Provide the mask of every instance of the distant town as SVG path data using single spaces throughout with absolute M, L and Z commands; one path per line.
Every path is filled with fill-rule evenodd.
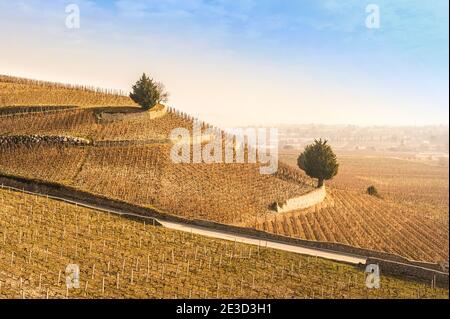
M 306 125 L 279 125 L 279 145 L 282 150 L 293 150 L 302 149 L 314 139 L 319 136 L 329 140 L 337 151 L 342 151 L 381 152 L 405 153 L 418 159 L 423 157 L 429 160 L 442 161 L 448 161 L 449 147 L 449 126 L 396 127 L 378 126 L 364 127 L 349 125 L 324 125 L 308 124 Z

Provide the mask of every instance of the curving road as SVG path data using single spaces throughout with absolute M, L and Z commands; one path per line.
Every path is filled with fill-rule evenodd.
M 354 264 L 366 264 L 366 258 L 362 257 L 329 250 L 308 248 L 297 245 L 278 242 L 273 240 L 259 239 L 254 237 L 218 230 L 205 227 L 180 223 L 163 221 L 155 218 L 142 216 L 138 214 L 128 213 L 117 210 L 89 204 L 80 201 L 76 201 L 48 195 L 26 191 L 12 187 L 2 186 L 2 188 L 8 189 L 24 193 L 52 199 L 64 202 L 82 207 L 104 212 L 111 213 L 121 216 L 127 216 L 150 220 L 155 224 L 161 225 L 166 228 L 174 230 L 186 232 L 208 237 L 247 244 L 253 245 L 261 247 L 265 247 L 311 256 L 318 257 L 330 260 Z
M 326 250 L 307 248 L 297 245 L 284 243 L 263 239 L 258 239 L 253 237 L 221 231 L 209 229 L 205 227 L 197 226 L 193 226 L 185 224 L 159 221 L 164 227 L 175 230 L 193 233 L 204 236 L 214 238 L 254 245 L 262 247 L 266 247 L 296 253 L 304 255 L 315 256 L 326 259 L 343 262 L 354 264 L 366 264 L 366 258 L 359 257 L 354 255 L 345 254 L 340 252 L 335 252 Z

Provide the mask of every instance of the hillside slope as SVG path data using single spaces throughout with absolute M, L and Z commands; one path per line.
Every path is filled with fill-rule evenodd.
M 110 147 L 64 147 L 39 143 L 19 144 L 1 146 L 0 159 L 0 171 L 6 174 L 59 183 L 97 194 L 145 206 L 152 206 L 174 214 L 186 217 L 233 224 L 241 223 L 247 220 L 254 221 L 257 216 L 270 212 L 269 207 L 274 201 L 281 201 L 311 190 L 310 186 L 286 181 L 270 175 L 261 175 L 257 164 L 173 164 L 170 158 L 170 145 L 154 144 L 138 146 Z
M 330 242 L 336 242 L 358 247 L 398 254 L 413 260 L 422 260 L 434 262 L 440 262 L 448 260 L 449 226 L 448 219 L 440 212 L 411 205 L 395 203 L 391 201 L 378 199 L 368 195 L 348 191 L 333 189 L 328 195 L 328 203 L 327 207 L 314 211 L 295 211 L 278 216 L 270 215 L 259 219 L 256 228 L 272 233 L 311 240 Z
M 5 107 L 14 107 L 21 106 L 30 107 L 53 106 L 125 106 L 134 105 L 131 99 L 116 92 L 89 87 L 66 85 L 58 83 L 47 82 L 2 75 L 0 73 L 0 110 Z
M 434 298 L 448 298 L 448 290 L 432 289 L 427 285 L 383 275 L 380 289 L 366 289 L 364 271 L 353 266 L 260 247 L 222 241 L 170 230 L 83 208 L 48 199 L 0 189 L 0 298 L 193 298 L 197 299 L 214 298 Z M 65 270 L 68 264 L 77 264 L 80 268 L 80 288 L 67 290 L 65 283 Z
M 8 103 L 16 106 L 2 113 L 7 107 L 0 108 L 0 137 L 23 135 L 64 136 L 88 138 L 94 145 L 77 146 L 64 144 L 32 143 L 0 143 L 0 173 L 59 183 L 97 194 L 149 207 L 154 207 L 175 215 L 255 228 L 279 234 L 313 240 L 336 242 L 399 254 L 412 259 L 436 262 L 448 259 L 448 215 L 436 214 L 422 205 L 406 205 L 379 200 L 345 190 L 333 190 L 328 197 L 324 208 L 275 215 L 269 207 L 275 203 L 304 194 L 312 190 L 312 181 L 297 170 L 281 162 L 277 173 L 273 175 L 260 175 L 258 164 L 173 164 L 169 156 L 171 145 L 168 137 L 172 129 L 181 127 L 192 130 L 193 118 L 171 109 L 162 117 L 154 118 L 124 100 L 116 101 L 114 94 L 109 102 L 111 106 L 87 104 L 75 97 L 69 104 L 74 105 L 71 109 L 49 110 L 31 109 L 27 106 L 33 105 L 33 94 L 25 94 L 24 100 L 8 93 L 17 83 L 4 78 L 0 96 L 9 96 Z M 50 84 L 21 81 L 22 88 L 26 93 L 28 85 L 31 93 L 36 86 L 43 92 L 63 89 L 78 94 L 81 89 Z M 66 104 L 60 101 L 61 108 Z
M 185 128 L 191 131 L 194 119 L 184 114 L 171 109 L 162 117 L 152 118 L 152 112 L 144 112 L 134 106 L 116 107 L 75 107 L 70 109 L 37 111 L 26 109 L 19 113 L 9 112 L 0 116 L 0 137 L 13 136 L 14 144 L 4 139 L 0 156 L 0 172 L 29 178 L 55 182 L 75 187 L 86 191 L 145 206 L 152 206 L 179 216 L 232 224 L 237 224 L 255 221 L 257 217 L 270 212 L 270 205 L 312 191 L 311 181 L 305 177 L 289 175 L 289 170 L 280 170 L 276 175 L 262 175 L 259 170 L 260 164 L 174 164 L 170 157 L 172 145 L 168 137 L 174 128 Z M 79 137 L 91 140 L 93 145 L 78 146 L 23 140 L 16 137 L 29 135 Z M 58 85 L 50 84 L 49 91 L 60 89 Z M 24 81 L 24 86 L 30 85 L 32 90 L 36 83 Z M 46 88 L 45 83 L 40 83 L 39 88 Z M 206 123 L 201 123 L 204 128 L 209 127 Z M 72 88 L 61 86 L 68 91 Z

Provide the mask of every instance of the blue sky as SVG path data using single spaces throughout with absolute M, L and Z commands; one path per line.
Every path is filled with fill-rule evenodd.
M 0 0 L 0 42 L 8 48 L 0 50 L 0 72 L 60 81 L 88 83 L 127 90 L 140 72 L 146 71 L 165 83 L 172 95 L 171 105 L 220 125 L 289 123 L 394 124 L 408 125 L 448 123 L 448 1 L 396 0 L 283 0 L 137 0 L 99 1 L 27 0 L 10 1 Z M 75 31 L 65 28 L 65 6 L 70 3 L 79 4 L 81 16 L 81 28 Z M 366 6 L 372 3 L 380 7 L 381 29 L 369 29 L 365 26 Z

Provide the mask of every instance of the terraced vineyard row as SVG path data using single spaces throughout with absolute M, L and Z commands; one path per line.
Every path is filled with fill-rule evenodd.
M 41 105 L 45 106 L 52 105 L 66 105 L 89 106 L 127 106 L 134 105 L 134 102 L 128 97 L 119 92 L 115 92 L 111 90 L 104 90 L 95 88 L 69 85 L 32 80 L 0 75 L 0 108 L 4 106 L 36 106 Z
M 185 128 L 191 131 L 193 123 L 189 120 L 181 117 L 174 113 L 169 112 L 163 117 L 150 120 L 146 115 L 135 118 L 131 118 L 127 119 L 126 116 L 123 120 L 106 123 L 102 123 L 102 127 L 92 137 L 97 140 L 145 140 L 153 138 L 168 138 L 173 129 L 178 128 Z
M 0 115 L 0 135 L 68 135 L 86 137 L 99 141 L 110 140 L 143 140 L 168 138 L 172 130 L 180 127 L 192 130 L 192 121 L 177 114 L 169 112 L 163 118 L 150 119 L 149 114 L 128 110 L 129 114 L 124 116 L 120 120 L 112 121 L 105 121 L 101 120 L 101 111 L 94 109 L 84 109 L 76 108 L 61 111 L 14 114 Z M 139 116 L 135 116 L 136 112 Z
M 64 147 L 34 144 L 5 146 L 0 154 L 0 172 L 29 178 L 56 182 L 75 187 L 86 191 L 145 206 L 153 206 L 180 216 L 233 224 L 255 223 L 257 217 L 266 214 L 273 203 L 306 193 L 312 189 L 309 185 L 290 182 L 270 175 L 261 175 L 257 164 L 173 164 L 170 158 L 170 145 L 158 144 L 142 146 L 116 147 Z M 11 161 L 11 159 L 20 159 L 20 161 Z
M 76 108 L 67 110 L 55 112 L 26 113 L 20 114 L 12 114 L 0 116 L 0 135 L 62 135 L 85 136 L 91 136 L 102 128 L 97 122 L 93 111 L 88 109 L 78 109 Z
M 0 298 L 227 298 L 448 298 L 448 290 L 433 289 L 428 285 L 410 282 L 386 276 L 381 278 L 381 289 L 366 289 L 363 270 L 344 264 L 259 247 L 209 239 L 190 234 L 172 231 L 47 199 L 0 189 Z M 80 266 L 80 284 L 78 289 L 66 289 L 65 272 L 68 263 Z
M 437 262 L 448 260 L 449 228 L 448 220 L 443 213 L 427 208 L 427 206 L 419 207 L 411 205 L 401 205 L 397 203 L 347 191 L 333 190 L 328 207 L 315 211 L 303 211 L 289 213 L 277 216 L 267 216 L 260 218 L 257 228 L 269 232 L 311 240 L 337 242 L 353 246 L 394 253 L 413 259 Z
M 20 144 L 4 146 L 0 152 L 0 171 L 7 174 L 21 176 L 33 179 L 38 179 L 48 181 L 52 181 L 64 184 L 70 184 L 76 176 L 87 156 L 88 149 L 81 147 L 60 147 L 43 144 L 40 145 L 36 144 L 30 145 Z
M 190 217 L 210 220 L 215 220 L 234 224 L 239 223 L 254 222 L 256 217 L 269 212 L 270 206 L 275 202 L 304 194 L 312 189 L 305 185 L 290 183 L 269 175 L 261 175 L 257 165 L 247 164 L 217 164 L 211 165 L 184 164 L 176 166 L 172 165 L 167 166 L 161 184 L 166 190 L 160 204 L 164 207 L 169 206 L 178 208 L 177 210 L 189 212 Z M 211 219 L 211 212 L 215 213 L 213 218 Z M 180 184 L 179 180 L 186 181 Z M 190 178 L 195 174 L 195 179 Z

